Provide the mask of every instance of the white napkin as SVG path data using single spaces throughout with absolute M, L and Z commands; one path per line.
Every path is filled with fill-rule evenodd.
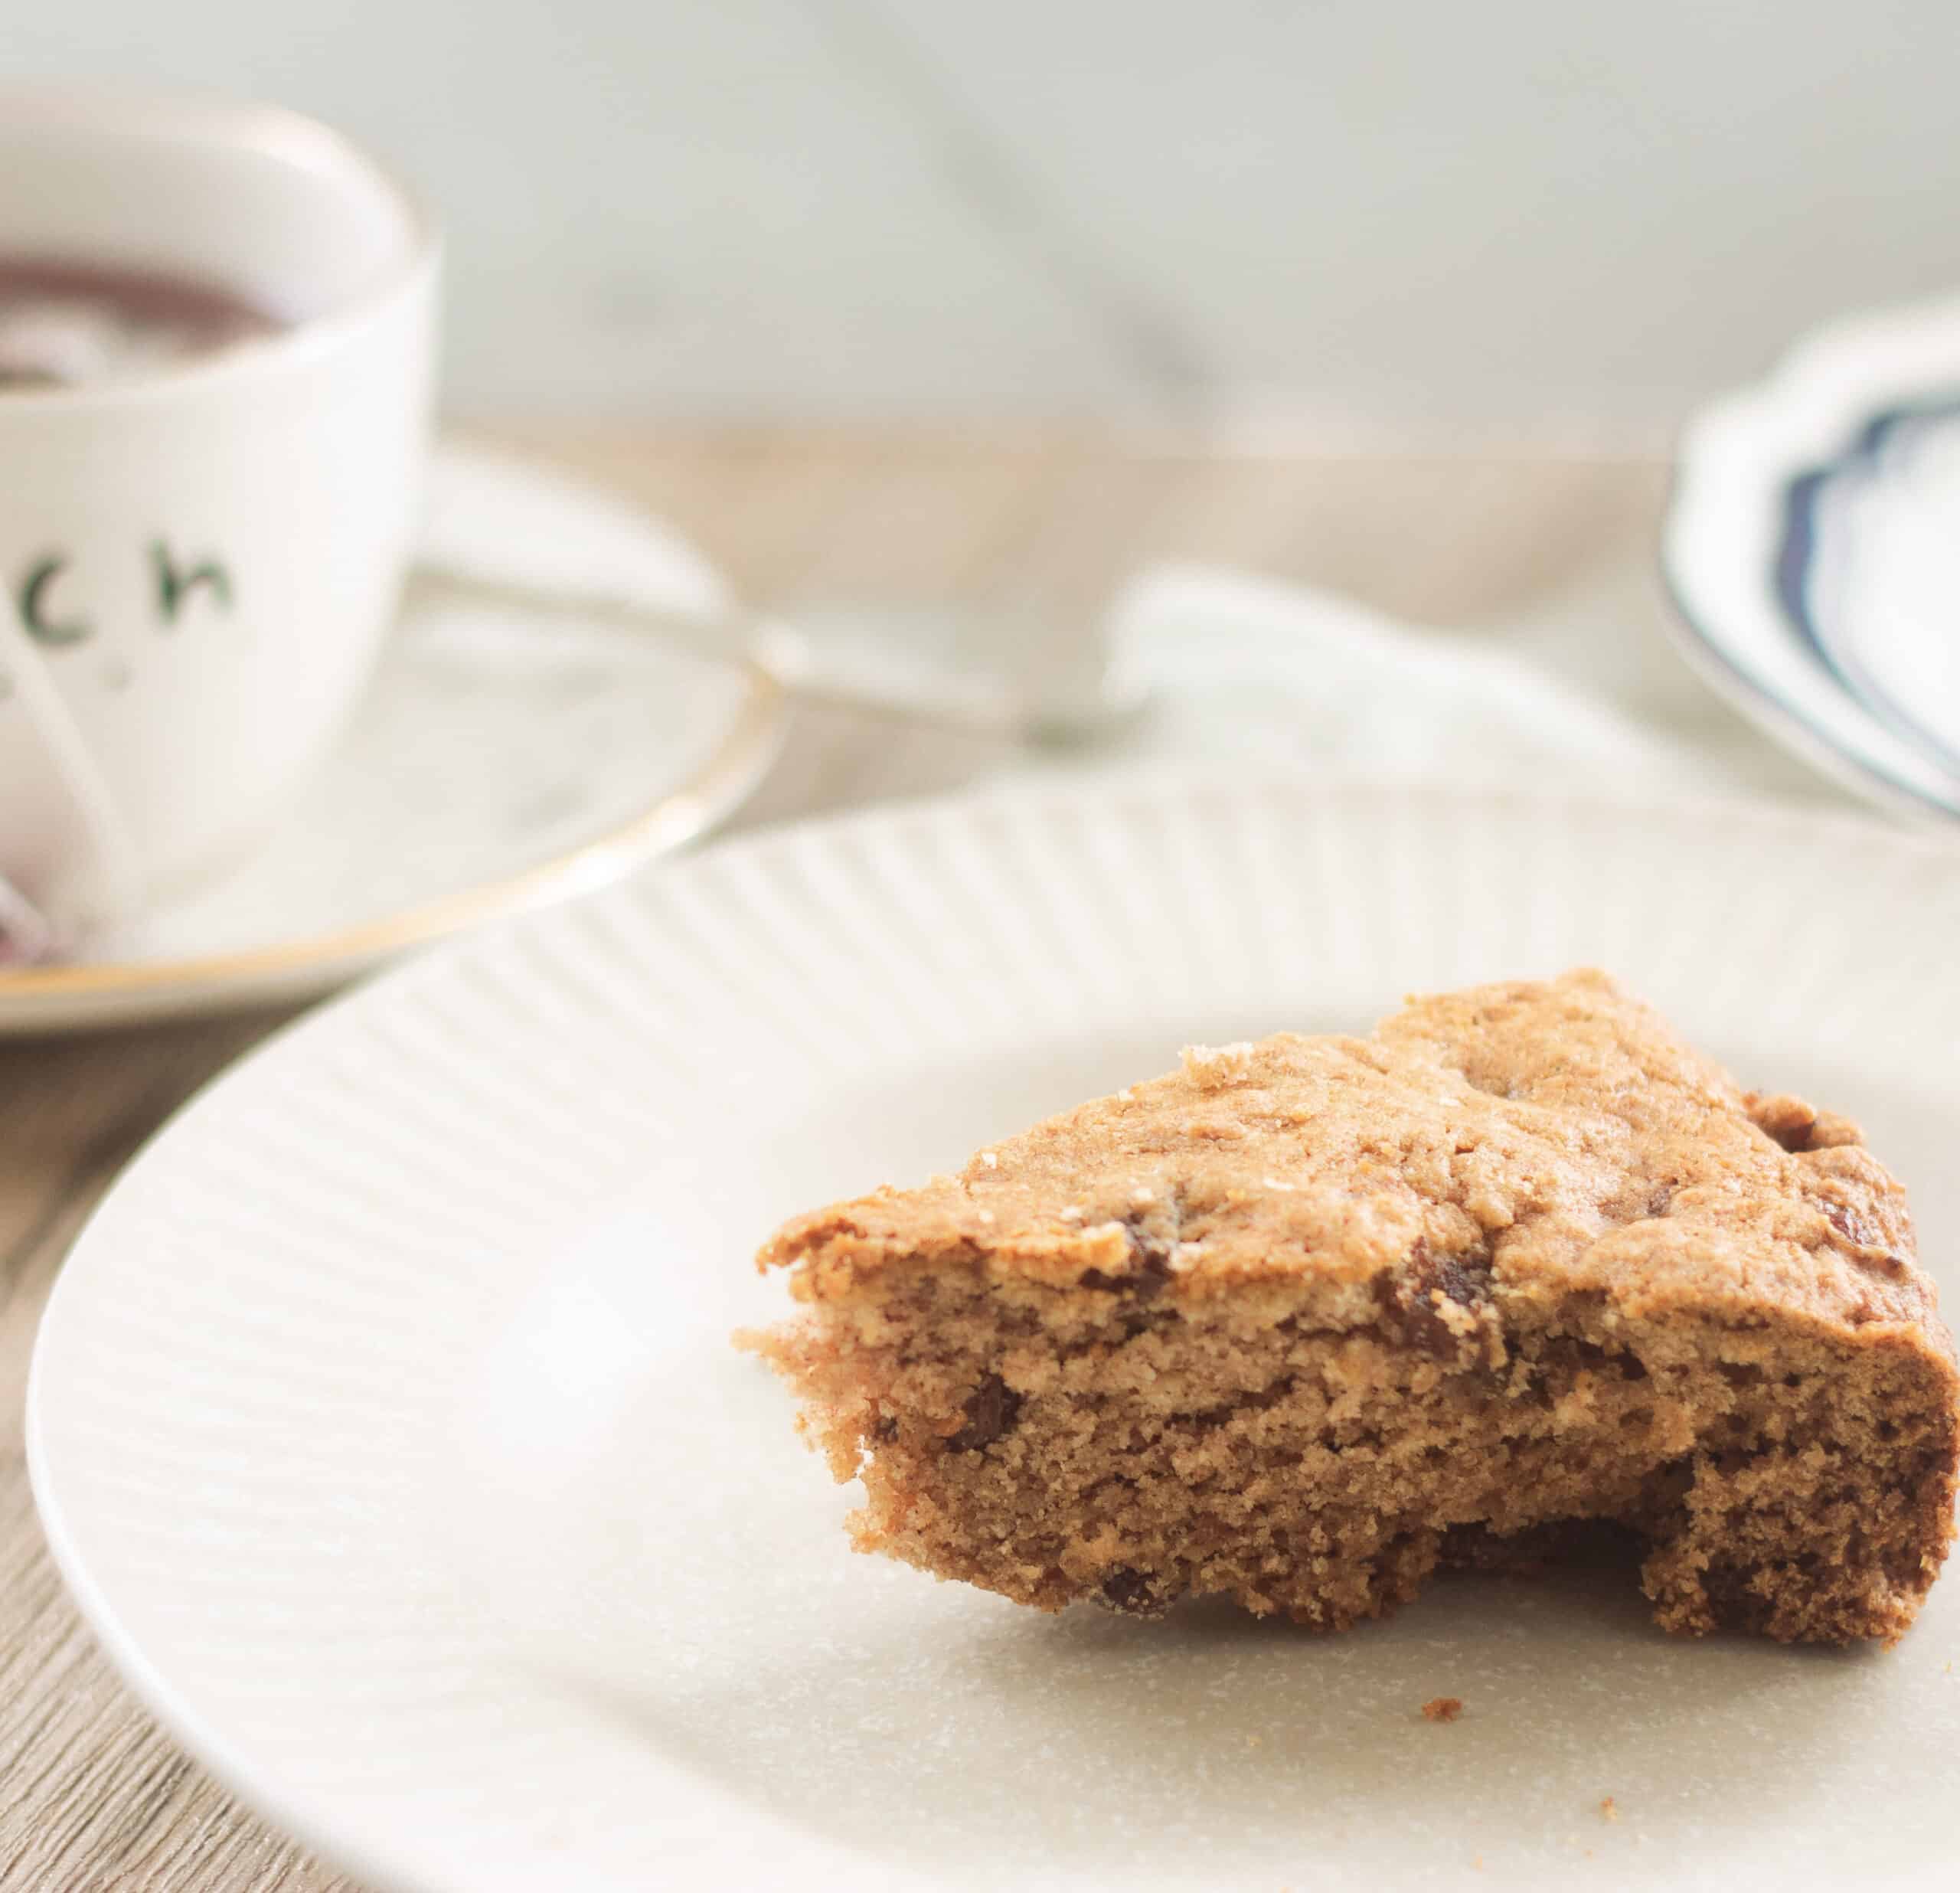
M 1535 776 L 1693 790 L 1734 787 L 1742 775 L 1721 753 L 1688 743 L 1483 638 L 1413 631 L 1348 600 L 1251 575 L 1170 566 L 1148 571 L 1125 590 L 1109 627 L 1116 664 L 1151 685 L 1156 709 L 1142 725 L 1116 745 L 1109 759 L 1129 764 L 1214 759 L 1480 780 Z

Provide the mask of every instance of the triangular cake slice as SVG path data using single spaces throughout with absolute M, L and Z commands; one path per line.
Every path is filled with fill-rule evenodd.
M 1601 973 L 1419 999 L 1364 1038 L 1292 1036 L 1185 1053 L 1181 1071 L 1080 1107 L 980 1152 L 959 1175 L 839 1205 L 792 1221 L 765 1247 L 808 1311 L 756 1342 L 794 1385 L 838 1478 L 864 1479 L 857 1542 L 1046 1609 L 1084 1598 L 1142 1615 L 1206 1594 L 1335 1629 L 1407 1600 L 1438 1564 L 1533 1546 L 1574 1521 L 1609 1522 L 1642 1541 L 1645 1588 L 1670 1630 L 1756 1630 L 1786 1640 L 1894 1640 L 1912 1621 L 1947 1551 L 1956 1478 L 1954 1351 L 1915 1253 L 1903 1192 L 1849 1123 L 1787 1097 L 1749 1094 Z

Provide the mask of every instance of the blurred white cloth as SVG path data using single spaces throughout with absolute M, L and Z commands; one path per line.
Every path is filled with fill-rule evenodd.
M 1475 780 L 1540 779 L 1694 791 L 1744 787 L 1753 773 L 1720 748 L 1690 742 L 1486 636 L 1418 632 L 1333 595 L 1234 573 L 1167 566 L 1143 574 L 1119 598 L 1109 628 L 1116 663 L 1151 686 L 1154 708 L 1143 722 L 1112 746 L 1106 759 L 1132 764 L 1172 760 L 1230 760 Z
M 1506 780 L 1648 795 L 1744 794 L 1846 808 L 1864 805 L 1762 734 L 1707 688 L 1670 643 L 1668 602 L 1648 548 L 1639 544 L 1602 560 L 1575 562 L 1563 583 L 1472 624 L 1427 632 L 1336 594 L 1231 570 L 1165 564 L 1140 571 L 1098 617 L 1085 601 L 1019 601 L 1011 613 L 982 605 L 786 610 L 826 676 L 866 678 L 875 697 L 948 698 L 947 677 L 965 679 L 967 695 L 1011 702 L 1071 678 L 1083 688 L 1106 656 L 1117 669 L 1110 701 L 1147 701 L 1148 713 L 1071 742 L 1024 744 L 890 720 L 856 734 L 841 727 L 820 757 L 795 743 L 760 798 L 768 820 L 987 784 L 1223 763 L 1467 781 Z

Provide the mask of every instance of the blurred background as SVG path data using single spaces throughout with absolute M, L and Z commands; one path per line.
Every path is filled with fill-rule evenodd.
M 304 11 L 246 0 L 67 0 L 8 11 L 3 56 L 14 76 L 126 77 L 279 99 L 338 123 L 389 157 L 438 204 L 452 237 L 448 394 L 452 412 L 518 419 L 1063 417 L 1188 422 L 1227 432 L 1378 427 L 1402 436 L 1511 429 L 1589 446 L 1653 447 L 1695 399 L 1757 369 L 1785 338 L 1835 309 L 1905 297 L 1960 281 L 1960 139 L 1953 134 L 1960 15 L 1946 0 L 1659 0 L 1593 8 L 1539 0 L 1443 7 L 1356 0 L 566 0 L 550 6 L 437 0 L 326 0 Z

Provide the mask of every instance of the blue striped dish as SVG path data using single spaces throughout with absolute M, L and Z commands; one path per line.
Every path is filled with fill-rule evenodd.
M 1960 817 L 1960 299 L 1851 320 L 1821 332 L 1795 348 L 1765 381 L 1723 399 L 1693 420 L 1683 436 L 1663 542 L 1663 568 L 1680 611 L 1682 649 L 1713 685 L 1787 745 L 1873 798 L 1906 812 Z

